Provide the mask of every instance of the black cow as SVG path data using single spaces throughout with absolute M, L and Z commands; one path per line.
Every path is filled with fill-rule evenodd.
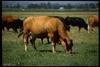
M 20 20 L 19 17 L 15 16 L 13 16 L 9 15 L 11 16 L 2 16 L 2 29 L 3 31 L 5 27 L 9 32 L 10 27 L 11 28 L 16 32 L 19 32 L 16 30 L 21 28 L 23 24 L 23 20 Z
M 17 29 L 21 29 L 23 26 L 23 20 L 17 19 L 18 20 L 14 20 L 14 22 L 12 24 L 12 28 L 17 32 L 18 32 Z
M 16 20 L 12 20 L 14 21 L 8 23 L 7 21 L 2 21 L 2 29 L 3 31 L 5 27 L 9 32 L 10 27 L 12 29 L 17 33 L 18 33 L 18 29 L 21 29 L 23 25 L 23 20 L 17 19 Z
M 64 21 L 64 25 L 65 25 L 78 26 L 79 27 L 79 31 L 80 33 L 80 29 L 83 28 L 86 30 L 88 30 L 88 26 L 84 20 L 82 18 L 78 17 L 66 17 Z
M 17 19 L 7 25 L 9 26 L 8 29 L 8 31 L 11 27 L 16 33 L 18 33 L 18 29 L 21 29 L 23 26 L 23 20 Z

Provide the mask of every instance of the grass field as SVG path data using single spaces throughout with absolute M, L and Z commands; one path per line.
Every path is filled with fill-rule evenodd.
M 73 53 L 71 54 L 65 54 L 63 49 L 62 46 L 57 44 L 56 49 L 57 47 L 57 53 L 53 54 L 51 51 L 51 45 L 46 43 L 48 42 L 46 40 L 45 38 L 44 43 L 45 44 L 41 44 L 41 40 L 39 39 L 36 40 L 36 46 L 38 50 L 37 51 L 33 49 L 30 43 L 29 44 L 28 48 L 28 52 L 24 52 L 24 46 L 22 37 L 18 38 L 17 37 L 18 34 L 13 32 L 11 29 L 10 32 L 4 31 L 2 31 L 2 65 L 5 66 L 98 66 L 99 64 L 99 30 L 96 26 L 95 31 L 94 31 L 90 33 L 89 33 L 83 29 L 82 28 L 81 32 L 78 32 L 78 28 L 76 27 L 71 27 L 71 30 L 69 34 L 72 37 L 74 45 L 73 48 Z M 86 22 L 86 18 L 89 15 L 96 15 L 98 14 L 97 12 L 93 13 L 90 12 L 90 14 L 88 12 L 88 15 L 86 14 L 82 13 L 81 16 L 77 13 L 76 15 L 76 13 L 72 15 L 72 13 L 68 12 L 69 16 L 78 16 L 84 18 Z M 21 16 L 25 17 L 26 16 L 31 15 L 31 14 L 30 12 L 28 15 L 28 13 L 24 15 L 24 14 L 23 12 Z M 21 12 L 13 14 L 15 13 L 12 12 L 11 14 L 20 16 Z M 59 15 L 64 16 L 68 15 L 65 13 L 64 15 L 63 13 Z M 33 15 L 37 15 L 39 14 L 33 13 L 32 14 Z M 6 14 L 6 15 L 11 13 L 3 13 Z M 40 15 L 43 15 L 43 13 L 40 13 Z M 55 14 L 56 15 L 60 14 L 58 13 L 59 14 Z M 52 15 L 53 15 L 53 14 L 49 14 Z M 48 16 L 48 13 L 47 14 Z
M 34 15 L 38 16 L 36 15 L 42 15 L 55 16 L 64 16 L 62 17 L 71 16 L 75 16 L 82 17 L 86 17 L 90 15 L 98 15 L 99 12 L 98 11 L 96 12 L 90 12 L 92 11 L 88 12 L 84 11 L 86 12 L 2 12 L 2 15 L 13 15 L 21 17 L 31 16 L 29 15 L 33 16 L 31 15 L 35 16 Z

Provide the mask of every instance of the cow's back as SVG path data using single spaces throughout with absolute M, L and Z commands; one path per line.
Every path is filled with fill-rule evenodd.
M 39 34 L 40 33 L 45 32 L 44 27 L 44 25 L 48 20 L 49 19 L 51 18 L 47 16 L 31 16 L 27 18 L 26 19 L 23 24 L 23 27 L 27 30 L 29 30 L 35 34 Z
M 46 33 L 47 31 L 50 32 L 50 31 L 54 32 L 61 29 L 64 29 L 64 26 L 62 22 L 57 18 L 46 16 L 31 16 L 27 18 L 26 19 L 23 24 L 25 32 L 26 31 L 31 31 L 34 35 L 43 34 L 41 33 Z
M 12 22 L 17 19 L 19 18 L 16 16 L 2 16 L 2 21 L 6 21 L 7 23 Z

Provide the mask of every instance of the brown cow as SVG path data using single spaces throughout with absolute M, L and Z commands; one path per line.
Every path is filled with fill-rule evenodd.
M 57 18 L 63 22 L 64 25 L 64 18 L 60 16 L 48 16 L 51 17 Z M 48 44 L 49 42 L 50 44 L 49 39 L 48 37 L 42 37 L 40 38 L 43 45 L 43 39 L 46 38 L 48 42 Z M 66 25 L 64 26 L 66 31 L 70 31 L 70 26 Z M 24 30 L 22 28 L 20 32 Z M 30 39 L 31 44 L 32 42 L 32 40 Z M 30 31 L 30 35 L 31 37 L 31 33 Z M 19 34 L 18 37 L 20 36 Z
M 25 51 L 27 51 L 28 41 L 30 31 L 32 35 L 33 40 L 32 38 L 33 42 L 35 39 L 35 38 L 39 37 L 39 38 L 43 37 L 47 37 L 48 35 L 49 38 L 50 43 L 51 41 L 52 48 L 52 52 L 55 53 L 56 51 L 55 52 L 55 47 L 57 42 L 60 41 L 64 49 L 65 53 L 68 51 L 72 51 L 72 47 L 73 45 L 72 41 L 69 37 L 67 33 L 65 32 L 63 23 L 58 19 L 53 17 L 45 16 L 32 16 L 28 17 L 24 20 L 23 25 L 23 36 L 25 47 Z
M 98 26 L 99 26 L 99 17 L 95 15 L 91 16 L 89 16 L 88 19 L 88 33 L 91 31 L 93 31 L 93 27 Z

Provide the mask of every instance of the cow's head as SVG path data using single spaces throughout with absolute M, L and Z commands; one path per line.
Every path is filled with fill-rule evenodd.
M 73 42 L 72 38 L 71 40 L 70 38 L 69 42 L 65 40 L 67 49 L 67 51 L 70 51 L 70 54 L 72 52 Z
M 88 31 L 88 24 L 85 23 L 84 25 L 84 29 Z

